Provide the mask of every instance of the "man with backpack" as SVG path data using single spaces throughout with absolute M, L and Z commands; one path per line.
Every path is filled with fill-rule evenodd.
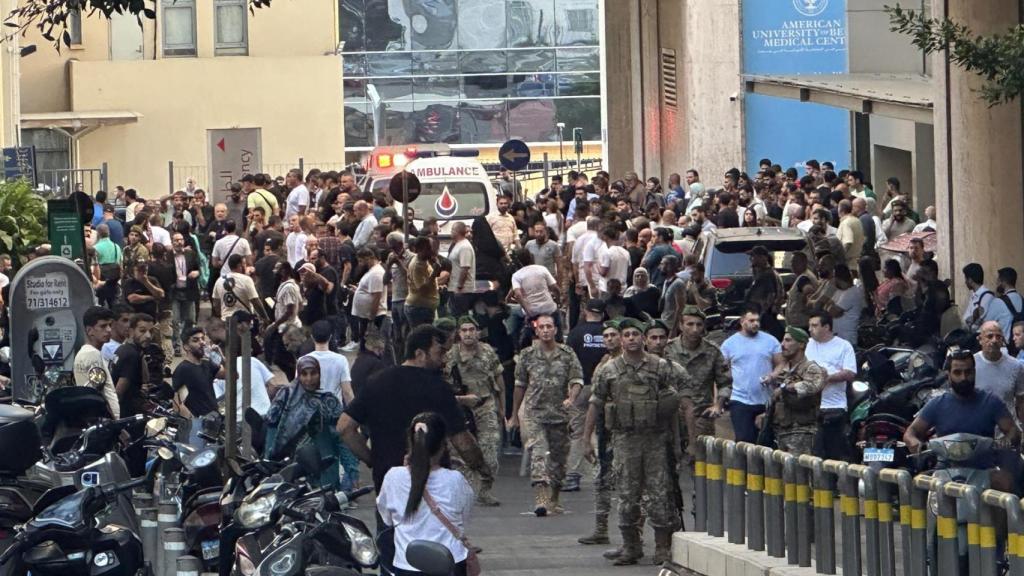
M 1006 340 L 1010 339 L 1013 320 L 1013 315 L 1004 301 L 999 298 L 996 293 L 984 285 L 984 271 L 981 265 L 977 263 L 969 263 L 962 270 L 966 284 L 971 293 L 971 297 L 965 309 L 963 318 L 966 328 L 973 333 L 978 333 L 983 322 L 992 321 L 998 322 Z
M 1011 267 L 1005 267 L 997 270 L 997 291 L 1001 299 L 1009 311 L 1012 317 L 1011 326 L 1024 321 L 1024 298 L 1016 289 L 1017 273 L 1015 269 Z M 1005 339 L 1012 355 L 1016 355 L 1020 350 L 1014 343 L 1014 339 Z

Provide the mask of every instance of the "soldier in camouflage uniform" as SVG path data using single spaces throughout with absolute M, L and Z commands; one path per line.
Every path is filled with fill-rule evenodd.
M 521 352 L 516 365 L 513 414 L 506 424 L 511 431 L 522 424 L 522 430 L 531 459 L 531 480 L 535 495 L 534 513 L 538 516 L 562 513 L 562 509 L 559 505 L 559 495 L 565 475 L 570 445 L 569 428 L 569 407 L 575 402 L 583 387 L 582 367 L 575 353 L 568 347 L 555 341 L 556 327 L 551 315 L 540 315 L 534 321 L 535 339 L 532 345 Z
M 779 386 L 772 392 L 772 408 L 771 419 L 779 449 L 797 456 L 804 454 L 812 454 L 814 441 L 818 426 L 818 411 L 827 375 L 823 368 L 806 358 L 805 351 L 809 336 L 803 329 L 789 326 L 781 343 L 784 362 L 780 367 L 781 371 L 773 372 L 773 385 Z
M 445 358 L 445 378 L 455 389 L 456 398 L 459 403 L 472 411 L 477 442 L 491 470 L 496 472 L 498 468 L 498 454 L 501 442 L 501 422 L 497 411 L 504 408 L 504 386 L 501 377 L 503 366 L 494 350 L 487 344 L 479 341 L 480 331 L 477 323 L 472 317 L 464 316 L 457 320 L 458 342 L 447 351 Z M 478 477 L 471 473 L 470 480 L 477 494 L 477 503 L 484 506 L 496 506 L 500 503 L 490 494 L 491 486 L 481 484 Z
M 648 496 L 647 517 L 655 531 L 655 562 L 659 563 L 671 558 L 671 534 L 678 528 L 680 522 L 675 504 L 669 496 L 671 489 L 669 454 L 666 448 L 678 408 L 678 398 L 675 383 L 687 378 L 685 372 L 673 363 L 644 352 L 644 325 L 633 318 L 620 321 L 622 355 L 606 363 L 595 373 L 590 407 L 588 411 L 586 433 L 593 433 L 599 411 L 605 414 L 605 425 L 613 432 L 614 465 L 619 498 L 619 525 L 623 539 L 623 548 L 614 565 L 633 565 L 643 556 L 640 526 L 641 504 L 644 495 Z M 591 444 L 588 456 L 593 458 L 593 448 Z
M 612 451 L 610 445 L 610 434 L 604 426 L 604 414 L 600 412 L 597 416 L 596 430 L 597 440 L 597 475 L 595 481 L 595 505 L 596 511 L 595 528 L 592 534 L 579 538 L 578 542 L 585 545 L 606 544 L 610 542 L 608 535 L 608 519 L 611 507 L 611 493 L 613 485 L 612 470 Z M 595 368 L 595 373 L 609 361 L 619 356 L 621 352 L 619 321 L 615 320 L 605 322 L 602 336 L 607 352 Z
M 705 338 L 705 314 L 695 306 L 685 306 L 680 315 L 679 336 L 668 344 L 665 357 L 677 363 L 684 368 L 691 378 L 680 388 L 680 415 L 686 430 L 687 451 L 691 459 L 695 454 L 697 438 L 702 435 L 715 436 L 715 418 L 722 414 L 722 408 L 717 400 L 718 390 L 732 385 L 732 378 L 730 368 L 719 348 Z

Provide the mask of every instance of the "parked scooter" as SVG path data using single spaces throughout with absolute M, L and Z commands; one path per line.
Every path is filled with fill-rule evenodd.
M 0 450 L 5 456 L 0 462 L 0 554 L 12 544 L 15 533 L 15 528 L 31 519 L 33 507 L 41 496 L 51 487 L 45 483 L 23 477 L 24 473 L 43 457 L 40 447 L 41 441 L 39 431 L 34 421 L 34 412 L 17 406 L 7 405 L 0 405 Z M 0 576 L 11 576 L 22 571 L 17 566 L 15 561 L 0 567 Z

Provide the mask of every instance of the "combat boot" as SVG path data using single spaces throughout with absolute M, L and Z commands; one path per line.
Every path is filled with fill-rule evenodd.
M 654 563 L 656 566 L 666 562 L 671 561 L 672 552 L 671 547 L 673 531 L 670 529 L 663 529 L 659 528 L 655 530 L 655 544 Z
M 548 513 L 554 515 L 559 515 L 565 512 L 564 508 L 559 504 L 560 494 L 562 488 L 560 484 L 554 483 L 550 487 L 550 491 L 548 500 L 549 504 Z
M 640 533 L 637 529 L 631 527 L 621 529 L 623 540 L 622 553 L 613 561 L 613 565 L 617 566 L 634 565 L 643 557 L 643 548 Z
M 602 513 L 598 513 L 596 517 L 594 530 L 592 534 L 579 538 L 578 541 L 581 544 L 587 545 L 608 544 L 610 541 L 608 535 L 608 514 Z
M 605 559 L 614 560 L 620 557 L 623 553 L 623 547 L 620 547 L 613 549 L 606 550 L 602 555 Z
M 495 498 L 489 491 L 485 492 L 482 491 L 476 498 L 476 504 L 481 506 L 488 507 L 495 507 L 500 506 L 500 501 Z
M 544 483 L 537 483 L 534 485 L 535 505 L 534 512 L 536 516 L 541 517 L 546 516 L 550 505 L 549 498 L 549 486 Z

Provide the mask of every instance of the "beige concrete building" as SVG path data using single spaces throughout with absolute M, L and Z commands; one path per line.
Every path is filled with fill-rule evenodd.
M 99 16 L 82 17 L 72 23 L 72 46 L 58 52 L 43 39 L 31 33 L 23 42 L 39 44 L 37 52 L 22 59 L 20 74 L 22 143 L 36 145 L 41 169 L 94 168 L 107 163 L 109 187 L 119 184 L 137 189 L 150 198 L 167 192 L 170 187 L 168 161 L 193 168 L 200 186 L 210 186 L 204 168 L 214 164 L 209 130 L 257 128 L 256 157 L 265 165 L 292 165 L 301 157 L 340 161 L 344 155 L 342 61 L 338 53 L 336 0 L 284 0 L 250 14 L 246 0 L 156 0 L 156 20 L 117 16 L 109 21 Z

